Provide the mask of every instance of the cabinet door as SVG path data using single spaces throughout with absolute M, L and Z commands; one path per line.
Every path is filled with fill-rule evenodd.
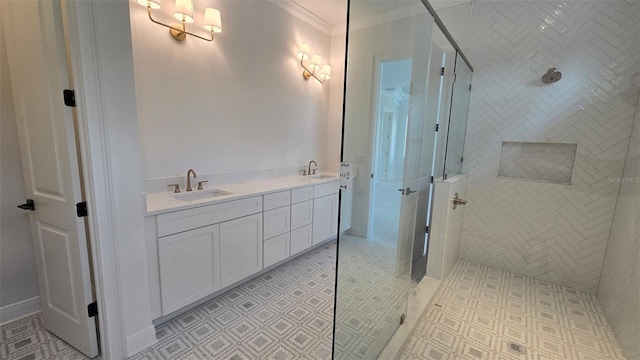
M 297 229 L 291 231 L 290 236 L 290 255 L 292 256 L 312 246 L 312 225 L 308 225 L 301 228 Z
M 334 194 L 327 196 L 314 199 L 313 218 L 313 245 L 317 244 L 334 236 L 337 234 L 338 210 L 338 194 Z
M 283 207 L 263 212 L 264 230 L 264 239 L 269 239 L 276 236 L 289 232 L 291 228 L 291 215 L 289 206 Z
M 261 270 L 262 268 L 263 246 L 263 232 L 262 213 L 253 215 L 225 222 L 220 224 L 220 263 L 221 285 L 223 288 L 247 277 Z
M 264 246 L 263 267 L 266 268 L 281 261 L 289 257 L 290 249 L 290 233 L 289 232 L 264 241 Z
M 291 229 L 295 229 L 311 224 L 313 220 L 313 200 L 303 202 L 291 205 Z
M 198 300 L 220 289 L 219 248 L 219 225 L 213 225 L 164 237 L 158 239 L 159 262 L 162 306 L 162 314 L 166 315 Z

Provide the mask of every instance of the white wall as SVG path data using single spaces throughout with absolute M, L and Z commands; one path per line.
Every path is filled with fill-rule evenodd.
M 15 207 L 25 202 L 25 193 L 22 168 L 15 116 L 4 33 L 0 25 L 0 145 L 1 149 L 0 166 L 0 308 L 38 295 L 39 293 L 32 240 L 28 212 Z
M 617 339 L 628 359 L 640 359 L 640 108 L 638 106 L 622 178 L 626 180 L 621 185 L 616 206 L 611 233 L 607 247 L 603 270 L 597 294 L 598 298 L 613 329 Z
M 477 1 L 473 9 L 469 58 L 475 69 L 464 155 L 463 172 L 470 174 L 467 194 L 469 202 L 465 211 L 461 250 L 462 258 L 593 293 L 597 290 L 620 184 L 608 183 L 608 177 L 621 177 L 637 99 L 637 78 L 640 50 L 637 36 L 640 24 L 640 2 L 624 2 L 580 1 L 558 2 L 536 1 Z M 579 147 L 572 186 L 566 185 L 496 178 L 501 141 L 577 142 Z M 553 65 L 563 72 L 563 80 L 551 85 L 543 85 L 539 78 Z
M 445 25 L 447 29 L 463 52 L 468 57 L 469 39 L 469 35 L 471 20 L 473 4 L 471 1 L 463 4 L 448 7 L 436 10 L 438 15 Z M 433 40 L 438 46 L 444 50 L 447 50 L 452 47 L 449 42 L 441 31 L 434 31 Z
M 327 128 L 326 151 L 326 161 L 330 164 L 335 163 L 334 171 L 338 170 L 337 164 L 340 160 L 341 151 L 342 133 L 344 82 L 344 73 L 346 42 L 346 33 L 339 35 L 335 35 L 331 37 L 331 54 L 332 78 L 329 85 L 329 98 Z
M 327 145 L 329 89 L 333 80 L 324 85 L 312 79 L 305 81 L 295 53 L 301 43 L 306 42 L 327 61 L 331 55 L 330 36 L 306 24 L 266 0 L 246 1 L 216 1 L 211 3 L 221 11 L 223 30 L 212 43 L 189 37 L 181 44 L 170 38 L 168 30 L 149 21 L 146 8 L 132 0 L 130 4 L 136 89 L 143 169 L 143 178 L 184 175 L 190 167 L 201 173 L 214 173 L 296 166 L 308 163 L 312 159 L 324 164 L 327 157 Z M 204 1 L 195 1 L 196 13 L 202 12 Z M 339 71 L 335 71 L 333 79 L 340 79 Z

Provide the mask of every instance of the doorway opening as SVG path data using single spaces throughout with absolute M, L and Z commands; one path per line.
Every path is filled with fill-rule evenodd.
M 378 85 L 376 100 L 376 122 L 373 151 L 372 198 L 371 203 L 370 240 L 391 246 L 396 248 L 398 237 L 401 195 L 397 192 L 402 186 L 406 147 L 410 89 L 412 65 L 412 58 L 379 62 Z

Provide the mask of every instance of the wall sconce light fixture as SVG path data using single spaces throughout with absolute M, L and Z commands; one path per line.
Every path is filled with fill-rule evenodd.
M 222 32 L 221 17 L 219 10 L 212 8 L 206 8 L 204 14 L 203 28 L 210 32 L 210 38 L 208 38 L 186 31 L 186 23 L 194 23 L 194 13 L 192 0 L 175 0 L 174 17 L 182 23 L 179 25 L 168 25 L 158 21 L 152 17 L 152 9 L 161 9 L 160 0 L 137 0 L 138 3 L 148 8 L 148 14 L 149 18 L 152 22 L 160 25 L 169 28 L 171 36 L 177 41 L 182 41 L 186 39 L 186 35 L 190 35 L 206 41 L 212 41 L 214 38 L 214 33 L 218 33 Z
M 331 66 L 327 64 L 321 66 L 321 57 L 317 54 L 312 56 L 306 67 L 304 62 L 309 60 L 310 45 L 304 42 L 299 48 L 296 56 L 300 59 L 300 63 L 303 68 L 303 76 L 306 81 L 311 77 L 313 77 L 322 84 L 324 81 L 329 80 L 331 76 Z M 316 71 L 320 70 L 317 76 Z

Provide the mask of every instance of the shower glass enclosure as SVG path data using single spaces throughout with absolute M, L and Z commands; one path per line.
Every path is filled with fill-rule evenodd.
M 338 236 L 338 250 L 333 359 L 376 359 L 407 316 L 419 316 L 407 313 L 408 294 L 424 276 L 427 244 L 425 234 L 432 193 L 432 176 L 444 173 L 447 134 L 438 139 L 437 126 L 449 129 L 449 114 L 456 123 L 448 133 L 457 136 L 450 148 L 462 156 L 468 97 L 458 93 L 453 70 L 446 77 L 442 70 L 445 64 L 457 65 L 456 52 L 440 47 L 431 40 L 434 35 L 444 38 L 427 7 L 422 1 L 385 1 L 351 0 L 349 4 L 346 81 L 344 98 L 342 162 L 350 164 L 352 181 L 348 192 L 350 207 L 341 202 L 340 218 L 350 216 L 350 229 Z M 471 72 L 467 66 L 465 75 L 458 75 L 461 83 L 470 83 Z M 412 263 L 422 268 L 412 281 Z

